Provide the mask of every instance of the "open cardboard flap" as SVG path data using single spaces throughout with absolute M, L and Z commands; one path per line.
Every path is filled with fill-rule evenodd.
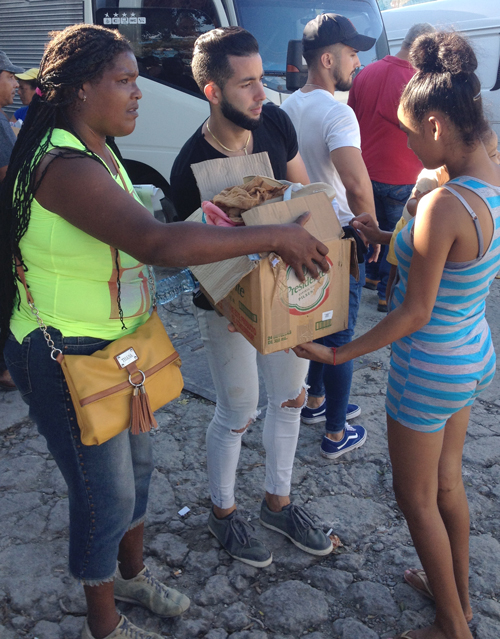
M 219 158 L 191 165 L 200 193 L 201 201 L 210 200 L 224 189 L 243 183 L 245 176 L 252 174 L 273 177 L 273 171 L 267 152 L 263 152 L 246 156 L 239 156 L 232 158 Z M 203 287 L 215 303 L 223 299 L 240 280 L 258 266 L 259 261 L 258 256 L 242 256 L 214 263 L 189 267 L 196 279 L 203 283 Z M 204 223 L 203 212 L 200 207 L 191 215 L 185 221 Z
M 305 227 L 310 234 L 324 242 L 330 240 L 341 239 L 343 235 L 343 230 L 327 196 L 323 190 L 312 194 L 294 198 L 288 201 L 268 201 L 241 214 L 246 226 L 292 223 L 305 212 L 313 212 L 306 224 Z M 318 203 L 320 203 L 320 214 L 315 215 L 314 212 L 318 210 Z
M 253 175 L 257 175 L 274 178 L 272 167 L 267 152 L 263 152 L 246 156 L 242 156 L 214 159 L 191 165 L 192 170 L 200 192 L 201 201 L 210 200 L 224 189 L 230 187 L 243 183 L 246 176 Z

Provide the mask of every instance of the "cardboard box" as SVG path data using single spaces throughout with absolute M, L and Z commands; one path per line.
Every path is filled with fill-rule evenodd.
M 305 282 L 300 282 L 291 268 L 285 264 L 277 255 L 245 256 L 206 265 L 190 267 L 206 294 L 219 311 L 228 318 L 254 347 L 263 355 L 292 347 L 347 328 L 348 324 L 349 292 L 349 276 L 352 269 L 354 275 L 358 276 L 355 244 L 352 239 L 342 239 L 343 232 L 330 201 L 323 191 L 286 201 L 267 203 L 243 213 L 243 218 L 247 226 L 262 224 L 283 224 L 295 221 L 302 213 L 310 211 L 312 215 L 305 227 L 310 233 L 328 246 L 329 271 L 316 280 L 307 275 Z M 203 214 L 200 208 L 190 217 L 190 221 L 202 221 Z M 228 184 L 212 193 L 211 198 Z M 232 184 L 243 183 L 241 178 Z

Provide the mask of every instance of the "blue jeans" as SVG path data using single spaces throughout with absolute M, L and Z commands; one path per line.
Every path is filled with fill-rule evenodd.
M 20 345 L 11 334 L 3 352 L 8 368 L 29 409 L 29 415 L 36 423 L 40 434 L 46 439 L 47 445 L 68 486 L 70 522 L 69 565 L 71 573 L 85 585 L 96 585 L 112 580 L 116 569 L 119 543 L 126 532 L 141 523 L 145 517 L 150 479 L 153 469 L 152 440 L 149 434 L 131 435 L 127 430 L 98 446 L 87 446 L 82 444 L 74 410 L 65 379 L 59 364 L 50 358 L 50 351 L 41 332 L 38 328 L 26 337 Z M 87 337 L 63 338 L 59 331 L 50 327 L 48 330 L 55 344 L 65 354 L 89 355 L 107 345 L 108 341 Z
M 402 214 L 405 204 L 410 196 L 414 185 L 393 185 L 372 181 L 372 185 L 375 203 L 376 215 L 380 229 L 387 231 L 393 231 Z M 366 263 L 366 276 L 373 280 L 380 280 L 377 286 L 379 299 L 386 299 L 386 288 L 391 265 L 387 261 L 388 245 L 382 245 L 378 260 L 374 263 Z M 373 252 L 371 246 L 365 259 L 367 260 Z
M 326 433 L 338 433 L 344 429 L 353 372 L 353 361 L 334 366 L 311 361 L 308 374 L 309 394 L 312 398 L 326 396 Z M 315 341 L 329 347 L 338 347 L 351 341 L 354 333 L 361 297 L 362 289 L 365 282 L 365 263 L 359 265 L 360 276 L 358 283 L 351 274 L 350 282 L 348 328 Z

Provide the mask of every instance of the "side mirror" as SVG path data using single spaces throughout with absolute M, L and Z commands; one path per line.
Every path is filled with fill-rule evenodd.
M 307 80 L 307 67 L 303 62 L 302 40 L 290 40 L 288 44 L 286 67 L 286 89 L 290 91 L 294 91 L 303 87 Z

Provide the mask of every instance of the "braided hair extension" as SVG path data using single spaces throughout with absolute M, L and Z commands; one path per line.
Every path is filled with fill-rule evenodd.
M 51 32 L 51 40 L 47 46 L 40 67 L 38 86 L 42 95 L 35 95 L 14 147 L 6 176 L 1 186 L 0 203 L 0 353 L 9 332 L 9 324 L 15 302 L 20 303 L 16 273 L 13 267 L 16 259 L 26 268 L 20 252 L 20 241 L 28 229 L 32 202 L 51 162 L 56 158 L 69 159 L 88 156 L 104 165 L 103 159 L 89 149 L 70 124 L 66 110 L 78 100 L 78 92 L 85 82 L 98 82 L 107 68 L 111 66 L 116 56 L 131 49 L 129 42 L 117 31 L 94 25 L 77 24 L 58 32 Z M 86 152 L 75 150 L 52 157 L 37 180 L 37 167 L 51 145 L 52 133 L 55 128 L 63 128 L 71 132 L 85 148 Z M 119 304 L 121 324 L 124 329 L 123 313 Z M 118 288 L 120 283 L 118 270 Z

